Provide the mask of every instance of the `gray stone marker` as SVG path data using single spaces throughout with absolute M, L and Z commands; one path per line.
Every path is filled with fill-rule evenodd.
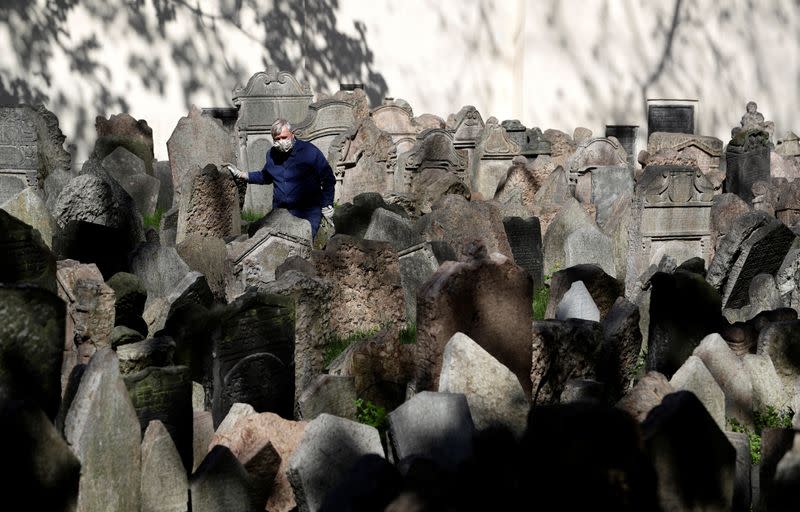
M 701 402 L 714 420 L 721 430 L 725 428 L 725 394 L 700 358 L 692 354 L 675 373 L 670 380 L 670 383 L 676 391 L 691 391 Z
M 332 142 L 339 135 L 350 129 L 356 122 L 356 115 L 355 106 L 353 102 L 340 99 L 328 98 L 309 104 L 306 118 L 294 126 L 295 137 L 313 143 L 323 154 L 327 155 Z
M 119 372 L 116 356 L 111 349 L 103 349 L 96 352 L 89 363 L 67 415 L 65 425 L 65 438 L 81 463 L 81 472 L 78 511 L 106 510 L 138 510 L 140 506 L 141 480 L 141 429 L 137 416 Z
M 308 386 L 303 391 L 298 401 L 298 406 L 301 418 L 305 421 L 311 421 L 321 414 L 325 413 L 352 420 L 356 420 L 356 393 L 354 377 L 329 375 L 325 374 L 319 376 Z
M 270 127 L 276 118 L 284 118 L 294 125 L 299 125 L 306 117 L 314 96 L 308 83 L 299 81 L 291 74 L 269 65 L 266 70 L 253 74 L 245 85 L 233 89 L 233 103 L 239 110 L 235 131 L 238 142 L 236 152 L 239 169 L 250 171 L 260 170 L 264 165 L 267 151 L 272 145 Z M 265 213 L 272 209 L 272 185 L 248 186 L 244 209 Z
M 555 317 L 559 320 L 566 320 L 572 318 L 600 322 L 600 312 L 586 287 L 582 281 L 576 281 L 571 284 L 569 289 L 563 296 L 556 309 Z
M 751 479 L 751 458 L 748 434 L 739 432 L 725 432 L 726 437 L 736 450 L 736 463 L 732 512 L 749 512 L 751 509 L 752 484 Z
M 166 367 L 150 367 L 135 373 L 123 375 L 123 379 L 140 422 L 143 434 L 152 420 L 159 420 L 169 432 L 186 468 L 190 468 L 192 461 L 192 423 L 191 384 L 188 366 L 170 366 Z
M 741 377 L 748 373 L 743 362 L 731 349 L 726 342 L 719 334 L 713 333 L 703 339 L 695 350 L 693 354 L 701 359 L 724 393 L 725 401 L 725 417 L 737 419 L 741 424 L 749 424 L 753 407 L 753 386 L 750 379 Z
M 381 208 L 377 208 L 373 213 L 367 230 L 364 235 L 364 239 L 389 242 L 396 251 L 400 252 L 422 241 L 414 229 L 414 225 L 411 220 L 391 211 Z
M 618 140 L 611 138 L 599 138 L 589 138 L 578 144 L 574 152 L 566 161 L 565 168 L 572 189 L 576 198 L 583 203 L 591 202 L 592 181 L 591 170 L 600 167 L 612 166 L 627 167 L 627 155 Z
M 0 384 L 12 399 L 25 399 L 41 408 L 52 421 L 57 415 L 61 399 L 61 363 L 65 340 L 65 304 L 56 294 L 37 287 L 0 284 L 0 362 Z
M 251 501 L 251 492 L 248 473 L 227 447 L 222 445 L 215 445 L 208 454 L 192 476 L 189 483 L 192 512 L 251 512 L 256 509 Z
M 503 222 L 504 229 L 514 258 L 515 263 L 529 272 L 533 280 L 534 291 L 540 289 L 543 285 L 543 259 L 541 229 L 539 219 L 535 217 L 524 218 L 516 217 L 504 217 Z
M 616 405 L 616 407 L 626 411 L 640 423 L 644 421 L 652 409 L 660 404 L 664 397 L 675 391 L 664 375 L 658 372 L 650 371 L 645 374 L 634 386 Z
M 335 488 L 359 458 L 368 454 L 384 455 L 378 431 L 373 427 L 327 414 L 322 414 L 308 424 L 303 435 L 302 441 L 290 458 L 288 476 L 295 494 L 299 512 L 309 512 L 319 510 L 328 492 Z
M 94 119 L 97 136 L 93 150 L 89 158 L 91 160 L 101 161 L 118 147 L 124 147 L 143 160 L 147 175 L 153 175 L 154 145 L 152 131 L 146 120 L 138 120 L 127 113 L 110 115 L 108 119 L 102 116 L 98 116 Z
M 437 393 L 425 391 L 420 392 L 388 415 L 390 444 L 395 460 L 399 461 L 409 456 L 418 455 L 430 458 L 444 467 L 453 469 L 461 462 L 471 456 L 474 427 L 467 399 L 463 394 L 447 393 Z
M 28 225 L 0 209 L 0 283 L 24 283 L 39 286 L 53 292 L 57 290 L 56 279 L 57 266 L 55 256 L 45 244 L 38 233 Z
M 153 420 L 147 425 L 142 442 L 141 512 L 188 512 L 189 493 L 187 473 L 181 461 L 180 456 L 167 430 L 159 420 Z
M 625 195 L 632 196 L 634 188 L 633 174 L 630 167 L 610 166 L 601 166 L 591 170 L 591 201 L 596 207 L 596 221 L 599 227 L 603 229 L 613 213 L 612 207 L 617 200 Z
M 638 129 L 638 125 L 606 125 L 605 132 L 605 138 L 615 137 L 618 140 L 625 150 L 628 157 L 628 165 L 631 169 L 635 168 L 637 151 L 636 150 L 636 142 Z
M 647 145 L 647 151 L 652 156 L 661 151 L 674 151 L 676 156 L 680 159 L 691 161 L 714 183 L 716 175 L 720 169 L 720 161 L 722 156 L 723 142 L 716 137 L 678 133 L 657 132 L 650 135 Z
M 476 430 L 481 430 L 494 425 L 502 425 L 507 427 L 519 437 L 524 433 L 530 404 L 527 396 L 515 375 L 481 347 L 467 336 L 461 333 L 455 333 L 446 346 L 443 355 L 442 372 L 440 377 L 438 391 L 446 393 L 460 393 L 466 397 Z
M 398 156 L 397 167 L 394 177 L 394 189 L 395 193 L 416 192 L 415 181 L 427 169 L 439 169 L 454 174 L 460 183 L 466 183 L 465 172 L 468 166 L 468 160 L 465 150 L 457 148 L 450 132 L 443 129 L 428 129 L 418 135 L 414 146 L 408 151 Z M 430 205 L 423 204 L 420 208 L 423 213 L 429 211 Z
M 141 281 L 148 294 L 145 308 L 157 298 L 168 296 L 175 288 L 191 271 L 187 264 L 180 257 L 175 248 L 162 246 L 156 242 L 147 242 L 139 245 L 131 255 L 131 273 L 137 276 Z
M 499 185 L 505 178 L 515 156 L 520 154 L 521 146 L 513 140 L 499 124 L 496 118 L 492 117 L 487 120 L 485 126 L 478 136 L 475 152 L 471 161 L 470 174 L 470 188 L 472 192 L 477 192 L 487 199 L 494 197 Z
M 695 109 L 693 105 L 672 105 L 666 104 L 662 105 L 652 104 L 648 106 L 648 137 L 655 132 L 662 132 L 694 134 L 695 117 Z
M 408 322 L 416 323 L 417 296 L 424 283 L 435 273 L 440 264 L 429 242 L 425 242 L 406 249 L 398 254 L 400 266 L 401 280 L 404 294 L 405 316 Z
M 57 226 L 55 220 L 48 210 L 40 192 L 32 187 L 27 187 L 6 201 L 0 203 L 0 208 L 39 232 L 45 245 L 52 249 L 53 245 L 53 239 L 57 232 Z
M 690 392 L 684 391 L 667 395 L 659 406 L 653 409 L 642 425 L 646 451 L 650 456 L 658 478 L 658 496 L 663 510 L 674 512 L 699 507 L 703 510 L 719 512 L 731 510 L 734 491 L 734 481 L 736 462 L 736 451 L 695 395 Z
M 354 200 L 357 194 L 370 192 L 380 194 L 387 194 L 393 190 L 392 175 L 397 155 L 392 137 L 377 126 L 372 118 L 366 118 L 335 138 L 331 143 L 328 153 L 328 159 L 333 169 L 337 182 L 335 197 L 340 203 Z
M 204 236 L 211 236 L 222 238 L 232 235 L 236 236 L 241 233 L 241 219 L 238 192 L 236 184 L 227 171 L 218 169 L 215 165 L 210 164 L 202 168 L 194 168 L 182 177 L 182 188 L 179 206 L 176 243 L 183 241 L 188 234 L 194 233 Z
M 12 403 L 3 399 L 0 408 L 0 434 L 5 439 L 13 440 L 5 446 L 5 455 L 6 459 L 17 463 L 3 472 L 3 482 L 5 499 L 12 503 L 24 503 L 33 510 L 44 510 L 56 512 L 65 512 L 74 510 L 78 497 L 79 479 L 81 470 L 80 463 L 50 419 L 38 407 L 28 402 Z
M 564 244 L 565 264 L 566 269 L 575 265 L 594 263 L 601 267 L 603 271 L 612 276 L 616 277 L 616 266 L 614 260 L 613 244 L 611 239 L 593 225 L 588 225 L 575 230 L 567 236 Z

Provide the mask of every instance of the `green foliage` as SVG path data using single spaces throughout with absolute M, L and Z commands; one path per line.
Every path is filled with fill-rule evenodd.
M 388 418 L 386 409 L 367 400 L 359 399 L 355 399 L 356 411 L 356 420 L 363 424 L 369 425 L 381 431 L 385 431 L 388 427 Z
M 764 428 L 792 428 L 792 419 L 794 412 L 790 409 L 780 411 L 771 406 L 767 406 L 763 411 L 754 411 L 753 416 L 753 420 L 754 426 L 753 430 L 732 418 L 727 419 L 730 430 L 734 432 L 745 433 L 748 437 L 752 464 L 758 464 L 761 460 L 761 435 Z
M 550 290 L 548 285 L 543 285 L 542 287 L 534 292 L 532 304 L 532 314 L 534 320 L 543 320 L 544 318 L 546 309 L 549 299 Z
M 376 328 L 371 330 L 355 332 L 348 336 L 343 338 L 336 336 L 331 341 L 326 347 L 323 357 L 324 366 L 326 367 L 340 355 L 352 344 L 366 339 L 376 334 L 380 330 Z
M 152 228 L 159 230 L 162 217 L 165 212 L 164 208 L 157 208 L 155 211 L 149 214 L 143 214 L 143 226 L 145 229 Z
M 417 329 L 415 323 L 408 323 L 406 327 L 400 330 L 399 337 L 401 344 L 412 344 L 416 343 L 417 339 Z
M 254 222 L 262 218 L 264 214 L 251 210 L 243 210 L 241 213 L 241 217 L 243 221 L 250 222 Z

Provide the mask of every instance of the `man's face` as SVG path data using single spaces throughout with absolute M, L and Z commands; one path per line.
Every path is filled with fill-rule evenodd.
M 274 141 L 287 140 L 291 140 L 294 138 L 294 134 L 286 127 L 284 127 L 281 132 L 281 133 L 274 137 Z

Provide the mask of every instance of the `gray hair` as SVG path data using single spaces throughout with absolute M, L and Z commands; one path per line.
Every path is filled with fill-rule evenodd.
M 287 128 L 290 132 L 294 130 L 289 122 L 289 121 L 283 118 L 279 118 L 275 120 L 271 127 L 271 136 L 274 138 L 278 136 L 282 132 L 284 128 Z

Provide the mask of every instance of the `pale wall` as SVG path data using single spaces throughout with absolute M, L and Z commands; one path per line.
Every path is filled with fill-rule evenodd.
M 527 125 L 571 131 L 580 125 L 602 134 L 604 123 L 639 124 L 645 132 L 645 97 L 699 98 L 698 130 L 726 140 L 751 98 L 768 119 L 775 121 L 777 133 L 800 129 L 800 9 L 796 0 L 763 2 L 691 0 L 665 2 L 636 0 L 593 1 L 451 0 L 380 0 L 298 1 L 212 0 L 194 0 L 85 0 L 70 8 L 57 8 L 45 0 L 4 2 L 0 10 L 0 41 L 4 50 L 0 55 L 0 102 L 42 101 L 59 116 L 64 132 L 77 147 L 77 160 L 85 159 L 94 141 L 94 117 L 126 111 L 148 121 L 154 132 L 156 158 L 167 159 L 166 139 L 190 106 L 230 106 L 231 89 L 270 62 L 303 75 L 316 91 L 334 91 L 340 82 L 363 81 L 374 103 L 385 95 L 406 99 L 418 114 L 429 112 L 445 117 L 467 103 L 475 105 L 485 117 L 518 118 Z

